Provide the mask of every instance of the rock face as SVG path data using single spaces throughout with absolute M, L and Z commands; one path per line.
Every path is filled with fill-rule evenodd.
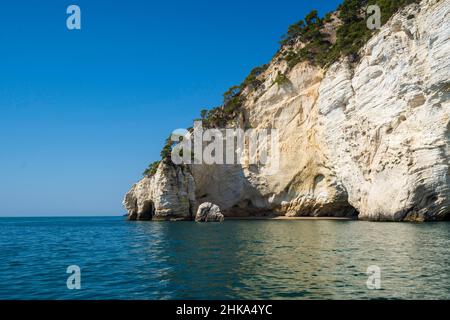
M 425 0 L 418 4 L 407 6 L 391 18 L 370 40 L 361 50 L 362 59 L 356 63 L 342 59 L 325 70 L 304 61 L 289 71 L 286 62 L 278 56 L 274 57 L 268 68 L 261 77 L 264 82 L 257 91 L 247 90 L 242 116 L 233 123 L 234 127 L 273 128 L 278 130 L 280 151 L 279 168 L 275 174 L 262 165 L 194 165 L 179 167 L 162 164 L 153 177 L 144 179 L 133 187 L 126 197 L 124 203 L 132 219 L 163 218 L 179 217 L 191 219 L 197 202 L 210 202 L 219 205 L 224 216 L 272 215 L 305 216 L 357 216 L 361 219 L 397 221 L 411 220 L 422 221 L 447 219 L 450 212 L 450 101 L 450 58 L 450 0 Z M 279 73 L 286 73 L 287 80 L 282 83 L 275 81 Z
M 390 22 L 363 47 L 363 59 L 354 69 L 345 61 L 334 64 L 328 71 L 320 86 L 318 105 L 320 116 L 321 144 L 326 145 L 326 152 L 332 166 L 349 195 L 349 203 L 360 212 L 359 218 L 369 220 L 443 220 L 450 211 L 449 139 L 450 119 L 449 89 L 450 61 L 450 1 L 424 1 L 419 5 L 409 6 L 392 18 Z
M 162 161 L 159 166 L 156 173 L 150 177 L 146 177 L 132 187 L 125 197 L 123 203 L 128 213 L 130 220 L 159 220 L 182 219 L 189 220 L 193 218 L 195 207 L 195 183 L 188 167 L 176 166 L 168 162 Z
M 198 208 L 197 213 L 195 219 L 196 222 L 221 222 L 225 219 L 224 218 L 223 214 L 220 212 L 220 208 L 218 206 L 208 202 L 204 203 L 202 203 Z

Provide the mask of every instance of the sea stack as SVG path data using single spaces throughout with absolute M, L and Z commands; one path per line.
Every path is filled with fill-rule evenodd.
M 197 213 L 195 219 L 196 222 L 222 222 L 224 221 L 224 217 L 220 210 L 218 206 L 208 202 L 204 203 L 202 203 L 198 208 Z

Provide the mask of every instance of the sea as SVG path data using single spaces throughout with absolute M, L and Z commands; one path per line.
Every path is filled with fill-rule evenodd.
M 122 217 L 46 217 L 42 218 L 0 218 L 0 299 L 46 299 L 69 300 L 129 299 L 148 300 L 173 299 L 444 299 L 450 299 L 450 223 L 379 223 L 359 221 L 321 220 L 233 220 L 220 223 L 170 222 L 131 222 Z

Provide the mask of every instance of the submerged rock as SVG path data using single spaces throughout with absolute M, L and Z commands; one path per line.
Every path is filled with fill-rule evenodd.
M 196 222 L 222 222 L 224 219 L 224 217 L 220 210 L 220 208 L 216 205 L 209 202 L 205 202 L 207 203 L 202 203 L 198 208 L 197 213 L 195 219 Z

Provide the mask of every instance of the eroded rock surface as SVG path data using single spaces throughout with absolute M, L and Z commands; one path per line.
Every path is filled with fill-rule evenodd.
M 159 166 L 156 173 L 150 177 L 144 177 L 141 181 L 134 185 L 126 195 L 123 203 L 129 215 L 129 219 L 134 220 L 149 220 L 192 219 L 195 211 L 195 183 L 188 167 L 184 166 L 176 166 L 166 161 L 162 161 Z
M 197 213 L 195 219 L 196 222 L 222 222 L 224 219 L 224 217 L 220 210 L 220 209 L 217 205 L 207 202 L 206 203 L 202 203 L 198 208 Z
M 373 37 L 363 49 L 363 59 L 354 69 L 345 61 L 333 65 L 328 71 L 320 86 L 318 103 L 320 116 L 321 145 L 324 145 L 329 161 L 349 195 L 349 201 L 360 213 L 359 218 L 370 220 L 441 220 L 450 212 L 449 141 L 450 115 L 449 93 L 450 57 L 450 1 L 424 1 L 419 5 L 409 6 L 394 16 L 388 24 Z
M 368 220 L 443 220 L 450 213 L 450 169 L 449 165 L 450 111 L 450 83 L 448 79 L 450 72 L 450 0 L 425 0 L 418 4 L 410 5 L 393 16 L 361 50 L 362 59 L 357 63 L 342 59 L 325 70 L 304 61 L 289 71 L 285 60 L 275 57 L 261 78 L 265 81 L 259 90 L 247 92 L 242 115 L 231 124 L 235 127 L 274 128 L 279 132 L 280 155 L 279 168 L 274 174 L 264 165 L 193 165 L 181 167 L 162 165 L 154 176 L 145 178 L 133 187 L 124 200 L 131 219 L 180 217 L 191 218 L 198 202 L 209 202 L 217 204 L 225 216 L 272 215 L 305 216 L 356 216 Z M 274 81 L 280 73 L 286 73 L 287 80 L 282 83 Z

